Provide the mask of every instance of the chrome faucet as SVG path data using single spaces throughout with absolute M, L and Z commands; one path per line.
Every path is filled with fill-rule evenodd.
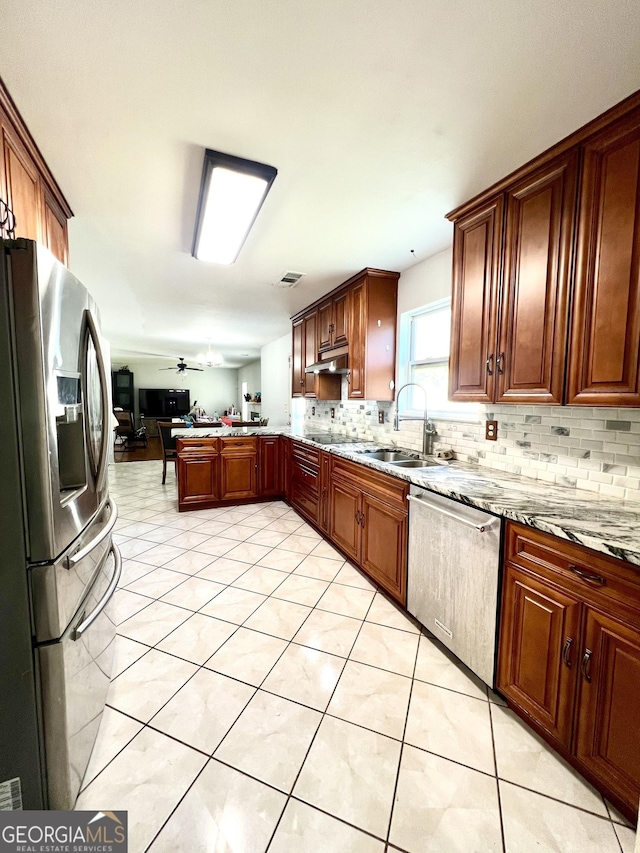
M 427 396 L 426 391 L 423 386 L 413 382 L 409 382 L 400 387 L 396 395 L 396 411 L 394 417 L 394 430 L 399 431 L 401 421 L 408 420 L 412 421 L 419 420 L 423 420 L 423 447 L 422 452 L 424 456 L 432 454 L 433 446 L 433 439 L 437 435 L 437 431 L 433 423 L 428 419 L 427 408 Z M 425 403 L 423 416 L 421 418 L 411 417 L 403 417 L 400 415 L 399 402 L 401 392 L 406 388 L 412 386 L 420 389 L 424 395 Z

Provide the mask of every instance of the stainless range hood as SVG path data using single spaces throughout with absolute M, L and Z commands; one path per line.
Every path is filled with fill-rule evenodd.
M 324 359 L 305 368 L 305 373 L 330 373 L 345 374 L 349 372 L 348 363 L 348 354 L 344 352 L 340 354 L 331 355 L 327 352 Z

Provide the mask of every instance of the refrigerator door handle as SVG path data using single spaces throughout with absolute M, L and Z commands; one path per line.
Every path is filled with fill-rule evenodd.
M 108 506 L 111 510 L 110 516 L 107 522 L 98 535 L 94 538 L 84 547 L 67 558 L 67 568 L 70 569 L 80 562 L 106 538 L 114 528 L 118 515 L 117 505 L 109 498 L 105 503 L 105 508 Z
M 111 598 L 115 592 L 121 576 L 122 570 L 122 561 L 120 551 L 116 544 L 112 542 L 109 552 L 113 554 L 115 566 L 113 576 L 105 593 L 89 616 L 84 619 L 75 629 L 72 633 L 71 638 L 75 641 L 79 640 L 87 629 L 90 627 L 107 605 Z

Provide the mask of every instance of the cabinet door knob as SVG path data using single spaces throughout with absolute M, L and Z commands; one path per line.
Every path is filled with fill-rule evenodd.
M 603 576 L 585 571 L 570 563 L 569 569 L 580 578 L 590 583 L 597 585 L 606 585 L 606 580 Z
M 567 637 L 564 646 L 562 655 L 564 664 L 567 668 L 571 668 L 572 665 L 570 659 L 570 652 L 573 641 L 571 637 Z
M 493 361 L 493 353 L 491 353 L 488 357 L 486 361 L 486 371 L 488 375 L 493 375 L 493 371 L 492 367 Z
M 585 680 L 590 683 L 592 679 L 589 670 L 590 661 L 592 656 L 592 652 L 590 649 L 586 649 L 582 661 L 582 673 Z

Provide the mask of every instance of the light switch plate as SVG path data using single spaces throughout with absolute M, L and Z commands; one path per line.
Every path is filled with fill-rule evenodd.
M 385 420 L 385 415 L 384 410 L 379 410 L 378 413 L 378 423 L 380 424 L 384 424 Z
M 492 441 L 496 441 L 498 436 L 498 424 L 497 420 L 487 420 L 485 428 L 485 436 L 486 440 Z
M 335 417 L 335 408 L 331 408 L 330 413 L 331 419 L 334 419 Z

